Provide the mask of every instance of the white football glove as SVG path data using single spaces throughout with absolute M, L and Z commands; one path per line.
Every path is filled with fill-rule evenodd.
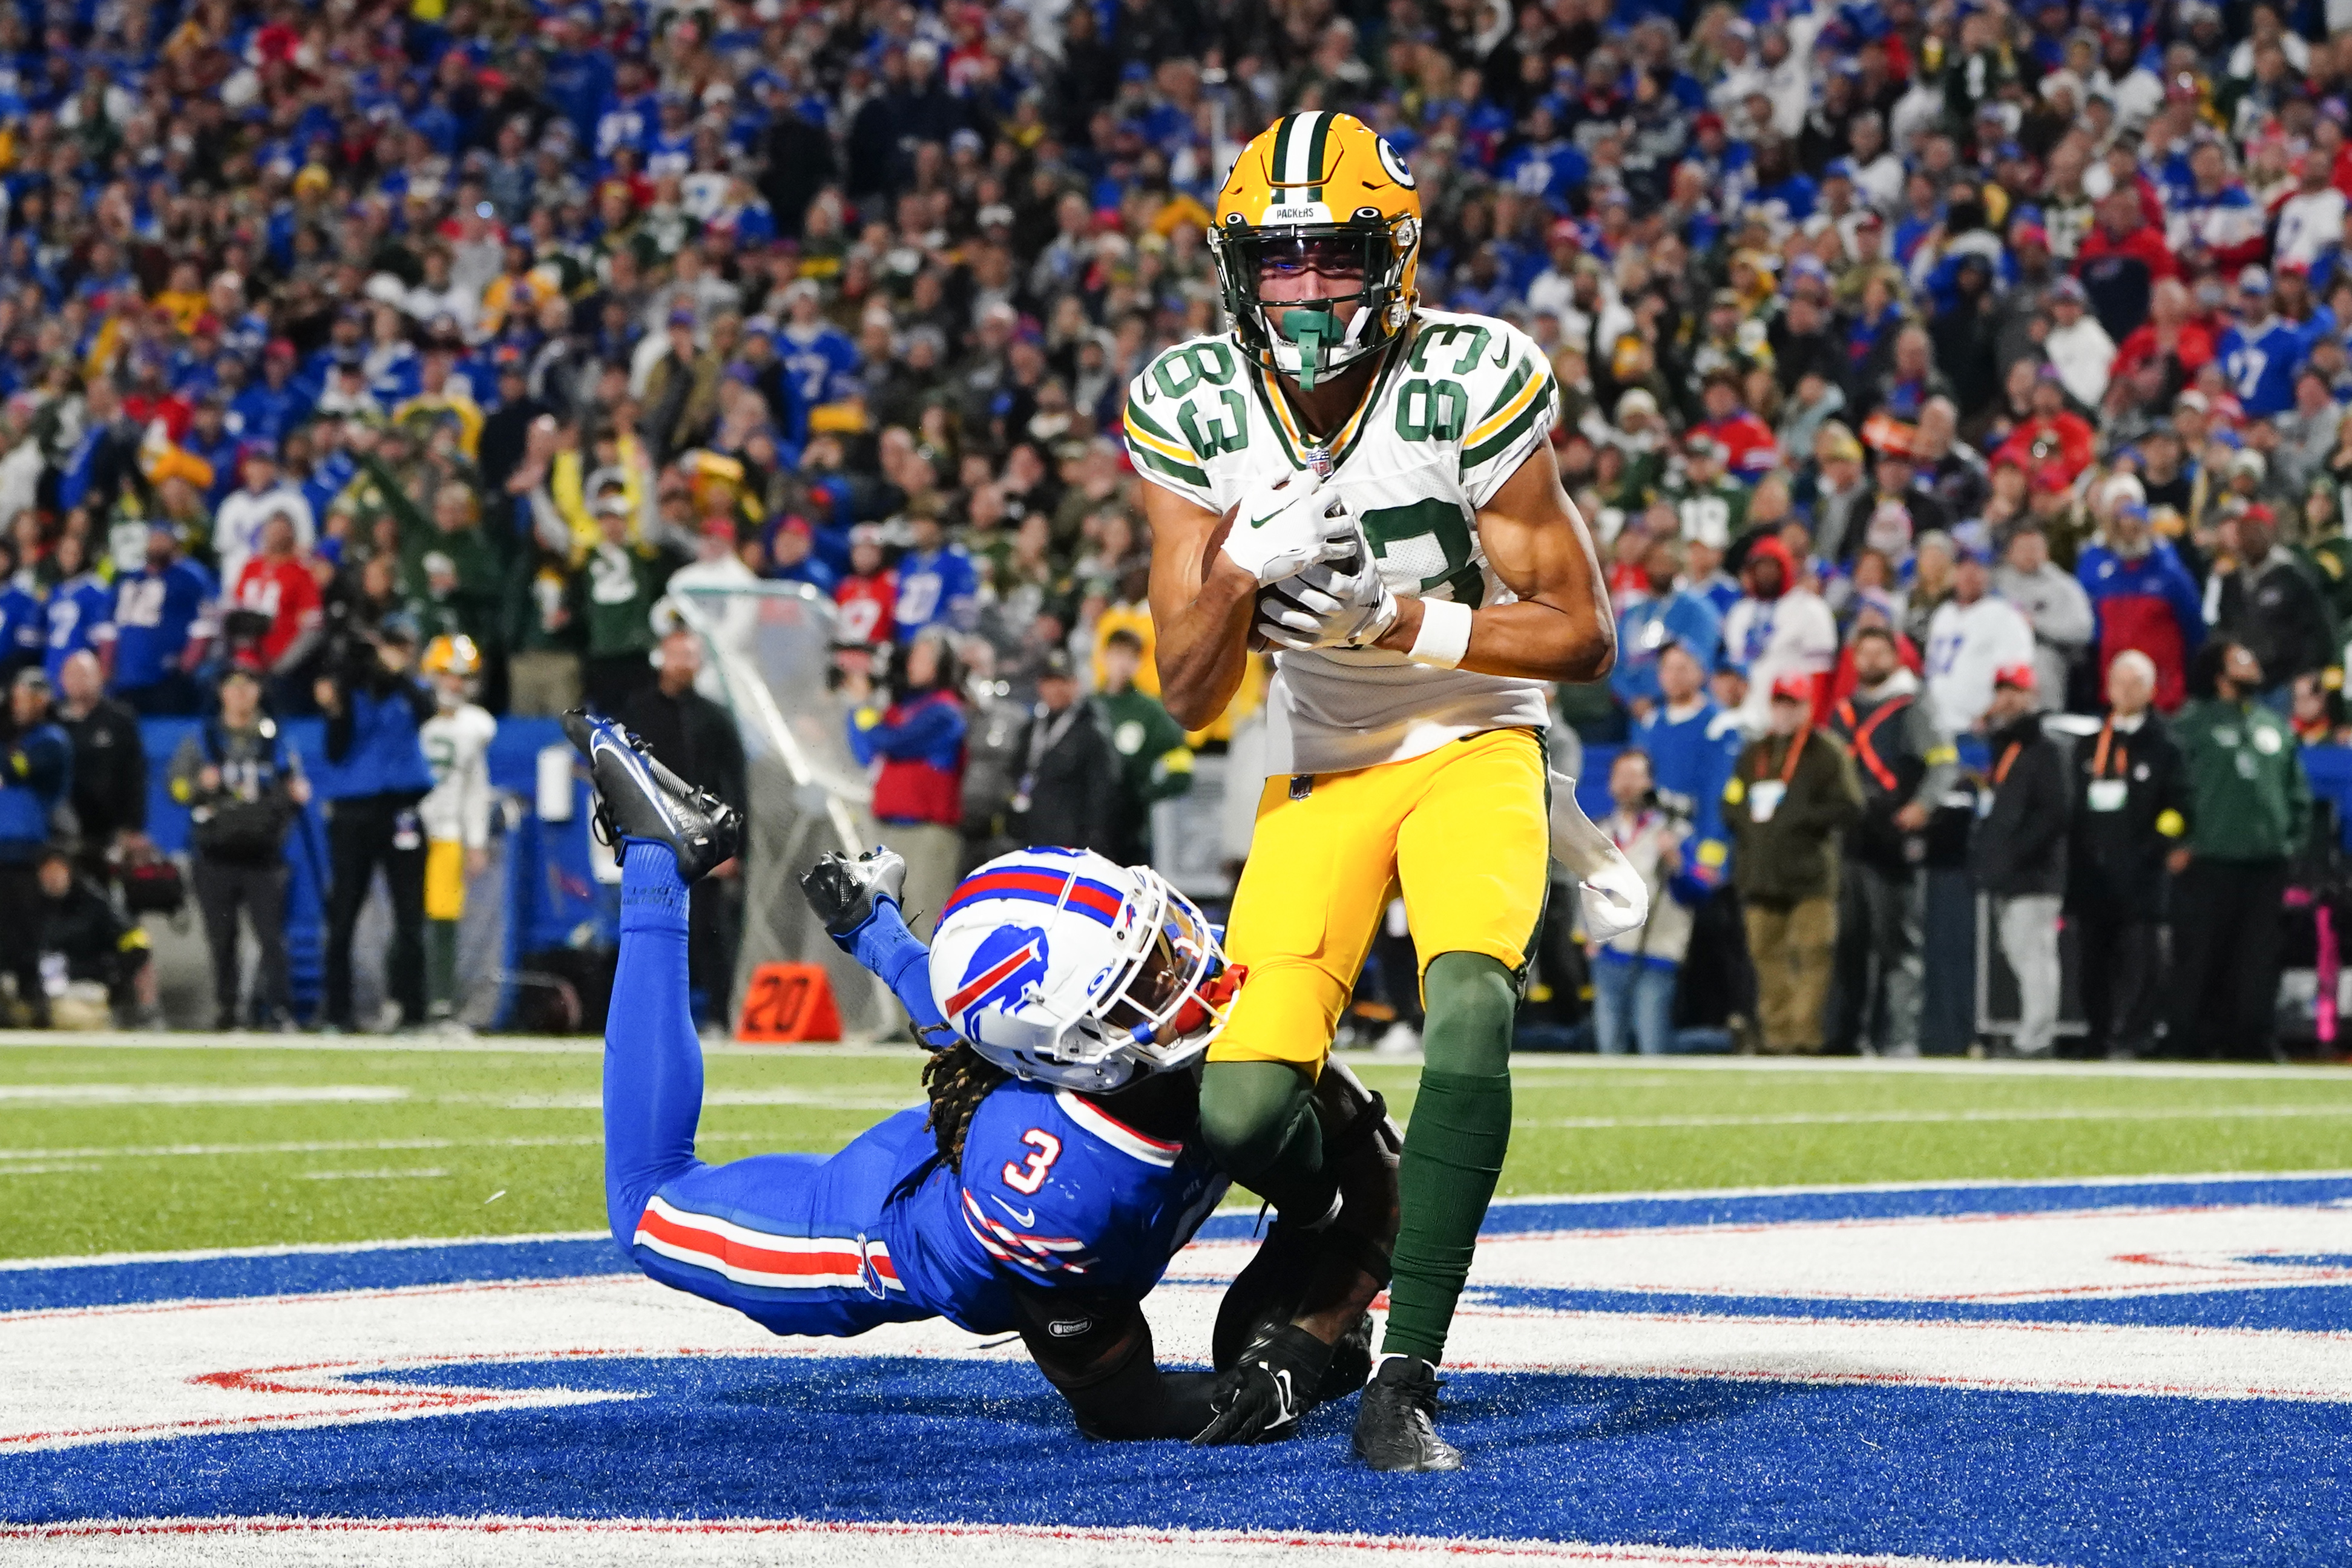
M 1276 645 L 1295 650 L 1370 645 L 1394 625 L 1400 612 L 1395 597 L 1385 582 L 1367 542 L 1359 547 L 1352 559 L 1310 564 L 1297 576 L 1261 591 L 1257 605 L 1255 632 Z
M 1352 549 L 1360 533 L 1337 493 L 1326 493 L 1321 477 L 1307 470 L 1254 488 L 1243 497 L 1222 548 L 1223 554 L 1254 577 L 1261 586 L 1288 579 L 1316 561 L 1340 559 Z
M 1609 837 L 1591 822 L 1576 801 L 1575 780 L 1553 772 L 1550 826 L 1553 856 L 1579 880 L 1586 936 L 1595 943 L 1604 942 L 1646 925 L 1650 908 L 1651 889 Z

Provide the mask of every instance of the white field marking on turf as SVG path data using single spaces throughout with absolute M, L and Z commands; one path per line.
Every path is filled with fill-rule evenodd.
M 1952 1057 L 1894 1060 L 1882 1058 L 1641 1057 L 1607 1058 L 1580 1053 L 1519 1052 L 1508 1058 L 1512 1070 L 1625 1072 L 1753 1072 L 1776 1074 L 1948 1075 L 2045 1078 L 2323 1081 L 2352 1083 L 2346 1067 L 2325 1064 L 2277 1065 L 2249 1063 L 2038 1061 Z M 287 1051 L 444 1055 L 601 1055 L 602 1040 L 588 1038 L 484 1035 L 469 1040 L 415 1036 L 292 1036 L 235 1033 L 95 1031 L 66 1037 L 33 1030 L 0 1030 L 0 1049 Z M 894 1061 L 919 1065 L 919 1049 L 903 1042 L 856 1040 L 832 1044 L 778 1046 L 705 1044 L 703 1055 L 775 1060 Z M 1384 1057 L 1344 1051 L 1338 1058 L 1360 1069 L 1418 1069 L 1423 1062 L 1420 1052 Z
M 509 1235 L 389 1239 L 352 1242 L 309 1243 L 103 1254 L 37 1259 L 0 1260 L 0 1271 L 37 1270 L 268 1257 L 358 1254 L 479 1245 L 525 1245 L 594 1239 L 608 1235 L 605 1229 L 520 1233 Z
M 96 1163 L 64 1162 L 60 1163 L 21 1166 L 0 1166 L 0 1179 L 68 1174 L 87 1174 L 102 1170 L 104 1166 Z
M 293 1141 L 273 1143 L 99 1146 L 71 1148 L 0 1149 L 0 1174 L 14 1161 L 247 1155 L 290 1154 L 502 1148 L 602 1146 L 602 1134 L 564 1135 L 464 1138 L 423 1137 L 356 1140 Z M 772 1141 L 772 1133 L 698 1131 L 698 1141 Z
M 1148 1557 L 1159 1568 L 1218 1568 L 1275 1557 L 1300 1568 L 1341 1563 L 1441 1563 L 1472 1558 L 1513 1563 L 1637 1568 L 1989 1568 L 1946 1559 L 1603 1543 L 1324 1533 L 811 1521 L 628 1519 L 601 1520 L 476 1516 L 390 1520 L 261 1518 L 84 1521 L 46 1526 L 0 1526 L 0 1542 L 16 1542 L 16 1561 L 94 1563 L 235 1562 L 275 1568 L 281 1564 L 454 1564 L 467 1568 L 546 1563 L 557 1568 L 631 1568 L 634 1564 L 906 1563 L 914 1568 L 1028 1568 L 1046 1559 L 1074 1568 L 1111 1568 Z
M 1587 1117 L 1514 1121 L 1514 1126 L 1593 1131 L 1607 1130 L 1890 1124 L 1990 1124 L 2008 1123 L 2326 1118 L 2352 1117 L 2352 1100 L 2339 1105 L 2278 1104 L 2175 1107 L 2074 1107 L 1919 1111 L 1902 1110 L 1739 1114 L 1698 1114 L 1637 1117 Z
M 0 1105 L 25 1103 L 66 1107 L 83 1105 L 141 1105 L 262 1104 L 308 1103 L 377 1103 L 410 1100 L 412 1091 L 396 1085 L 184 1085 L 119 1083 L 68 1083 L 29 1085 L 0 1085 Z
M 437 1167 L 355 1170 L 306 1171 L 298 1174 L 300 1179 L 314 1180 L 362 1180 L 441 1178 L 450 1174 L 446 1168 Z
M 2108 1297 L 2246 1284 L 2249 1256 L 2340 1252 L 2352 1247 L 2352 1209 L 2240 1206 L 1834 1224 L 1818 1223 L 1493 1237 L 1481 1247 L 1454 1343 L 1465 1368 L 1633 1376 L 2352 1404 L 2352 1333 L 1947 1319 L 1935 1304 L 1997 1296 Z M 587 1367 L 537 1389 L 404 1385 L 383 1375 L 403 1368 L 645 1356 L 919 1355 L 1024 1361 L 1018 1343 L 992 1343 L 940 1322 L 884 1326 L 853 1343 L 773 1337 L 740 1315 L 630 1274 L 575 1280 L 467 1283 L 264 1298 L 40 1309 L 0 1315 L 0 1452 L 620 1398 Z M 1902 1319 L 1564 1311 L 1491 1304 L 1480 1288 L 1617 1289 L 1635 1285 L 1732 1296 L 1892 1297 L 1915 1303 Z M 1205 1349 L 1225 1281 L 1252 1248 L 1240 1241 L 1195 1243 L 1146 1302 L 1158 1344 Z M 2255 1282 L 2307 1283 L 2326 1271 L 2298 1264 Z
M 741 1090 L 706 1090 L 701 1102 L 704 1108 L 733 1106 L 794 1106 L 861 1111 L 899 1111 L 922 1104 L 919 1089 L 904 1094 L 780 1088 Z M 428 1096 L 440 1103 L 483 1103 L 515 1110 L 602 1111 L 601 1094 L 583 1093 L 525 1095 L 448 1094 Z

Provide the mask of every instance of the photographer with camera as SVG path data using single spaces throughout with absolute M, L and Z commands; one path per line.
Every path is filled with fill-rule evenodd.
M 261 709 L 262 684 L 256 670 L 240 664 L 223 673 L 216 690 L 218 712 L 183 741 L 172 762 L 170 794 L 190 810 L 194 890 L 203 918 L 213 965 L 216 1030 L 236 1030 L 249 1022 L 247 1009 L 240 1005 L 239 911 L 254 931 L 260 959 L 253 1009 L 265 1028 L 286 1029 L 291 1022 L 285 907 L 289 870 L 284 851 L 287 831 L 311 794 L 298 757 Z
M 1680 973 L 1693 931 L 1693 911 L 1713 892 L 1710 883 L 1696 875 L 1694 820 L 1664 801 L 1654 779 L 1651 758 L 1637 747 L 1619 751 L 1611 767 L 1609 789 L 1615 810 L 1599 824 L 1651 890 L 1646 923 L 1591 947 L 1596 1048 L 1603 1055 L 1666 1053 L 1675 1046 L 1674 1009 Z
M 425 1017 L 423 952 L 425 849 L 416 805 L 435 784 L 420 739 L 422 727 L 436 711 L 436 697 L 412 673 L 417 643 L 415 627 L 403 616 L 392 615 L 370 633 L 354 626 L 341 648 L 341 657 L 315 685 L 314 695 L 327 720 L 324 768 L 316 787 L 327 808 L 330 862 L 325 1027 L 341 1032 L 352 1028 L 352 941 L 375 870 L 384 873 L 395 929 L 386 967 L 386 985 L 406 1027 L 421 1024 Z

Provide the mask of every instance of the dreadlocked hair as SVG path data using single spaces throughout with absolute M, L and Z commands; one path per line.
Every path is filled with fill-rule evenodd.
M 940 1158 L 951 1167 L 960 1166 L 969 1126 L 985 1097 L 1012 1075 L 981 1057 L 968 1043 L 959 1040 L 955 1045 L 933 1054 L 923 1069 L 922 1081 L 930 1102 L 927 1125 L 934 1134 Z

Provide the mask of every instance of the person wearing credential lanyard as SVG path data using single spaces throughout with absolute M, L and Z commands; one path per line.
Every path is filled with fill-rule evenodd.
M 1733 835 L 1734 882 L 1742 898 L 1749 949 L 1758 975 L 1763 1049 L 1774 1054 L 1820 1051 L 1835 945 L 1839 837 L 1862 814 L 1863 796 L 1851 759 L 1832 737 L 1816 737 L 1811 719 L 1814 682 L 1808 674 L 1783 674 L 1771 685 L 1769 732 L 1746 747 L 1724 792 L 1725 820 Z
M 1022 843 L 1055 843 L 1102 852 L 1114 847 L 1118 757 L 1095 719 L 1090 705 L 1080 701 L 1073 664 L 1064 651 L 1049 653 L 1038 678 L 1038 701 L 1024 735 L 1013 750 L 1021 768 L 1009 806 L 1007 831 Z
M 2074 806 L 2065 908 L 2077 935 L 2089 1055 L 2131 1061 L 2152 1049 L 2158 1008 L 2158 929 L 2163 917 L 2167 857 L 2186 833 L 2189 798 L 2185 766 L 2169 727 L 2151 706 L 2159 680 L 2157 664 L 2145 653 L 2126 648 L 2107 667 L 2106 691 L 2110 706 L 2095 740 L 2074 747 L 2072 781 Z
M 2021 1002 L 2014 1050 L 2020 1057 L 2045 1057 L 2052 1051 L 2058 1015 L 2062 975 L 2058 946 L 2059 914 L 2066 878 L 2069 797 L 2058 749 L 2042 731 L 2035 696 L 2034 665 L 2021 663 L 1999 669 L 1984 725 L 1993 763 L 1979 800 L 1980 818 L 1970 841 L 1971 866 L 1979 887 L 1994 900 L 2000 947 L 2016 977 Z

